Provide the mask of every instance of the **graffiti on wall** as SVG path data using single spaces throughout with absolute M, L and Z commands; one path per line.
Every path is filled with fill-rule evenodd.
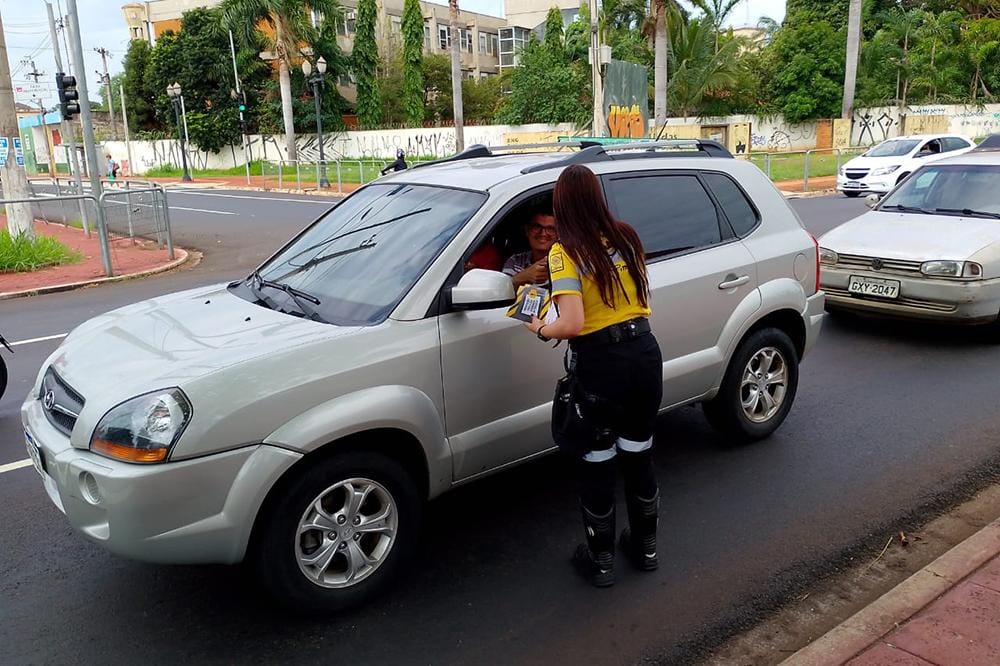
M 816 137 L 816 123 L 788 123 L 783 120 L 761 132 L 761 127 L 765 124 L 752 125 L 758 129 L 750 134 L 750 148 L 755 151 L 776 152 L 794 150 L 815 143 Z
M 898 134 L 898 120 L 884 110 L 877 117 L 874 111 L 860 110 L 854 114 L 854 124 L 857 135 L 856 145 L 871 145 L 885 140 L 891 136 Z

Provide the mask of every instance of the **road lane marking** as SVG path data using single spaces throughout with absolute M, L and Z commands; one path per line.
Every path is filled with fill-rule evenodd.
M 12 347 L 36 343 L 65 338 L 69 334 L 57 334 L 53 335 L 35 338 L 18 341 L 10 342 L 10 346 Z
M 0 465 L 0 474 L 16 470 L 21 468 L 28 467 L 32 466 L 32 462 L 30 458 L 29 458 L 11 463 Z
M 260 201 L 279 201 L 301 203 L 307 203 L 332 206 L 336 201 L 318 201 L 314 199 L 298 199 L 262 196 L 235 195 L 214 193 L 188 190 L 170 190 L 172 196 L 175 194 L 185 194 L 240 199 L 246 199 Z
M 181 210 L 211 214 L 228 215 L 236 215 L 236 212 L 203 209 L 177 206 L 170 204 L 169 207 L 170 210 Z M 132 203 L 133 207 L 141 207 L 152 208 L 152 204 Z M 109 200 L 105 202 L 120 205 L 127 205 L 127 203 L 122 201 Z

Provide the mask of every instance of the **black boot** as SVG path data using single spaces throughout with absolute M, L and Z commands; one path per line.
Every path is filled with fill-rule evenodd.
M 634 566 L 641 571 L 651 571 L 658 568 L 656 536 L 658 521 L 659 493 L 658 488 L 653 497 L 649 499 L 642 498 L 628 493 L 626 500 L 630 527 L 623 529 L 620 540 L 620 545 Z
M 579 545 L 573 556 L 573 563 L 580 574 L 593 585 L 599 587 L 607 587 L 614 584 L 614 556 L 615 509 L 612 505 L 610 512 L 600 517 L 582 506 L 582 511 L 587 543 Z

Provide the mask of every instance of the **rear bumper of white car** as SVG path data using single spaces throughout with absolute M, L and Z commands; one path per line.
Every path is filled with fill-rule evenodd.
M 71 447 L 68 439 L 47 421 L 41 401 L 31 396 L 23 405 L 21 415 L 30 455 L 33 442 L 43 467 L 42 480 L 51 501 L 63 512 L 76 530 L 113 553 L 139 560 L 163 563 L 234 563 L 242 560 L 256 514 L 267 492 L 284 471 L 301 458 L 300 454 L 267 445 L 257 445 L 187 460 L 150 465 L 124 463 Z
M 1000 280 L 987 280 L 965 281 L 938 279 L 892 273 L 823 266 L 821 270 L 821 285 L 827 295 L 827 307 L 858 312 L 931 321 L 971 324 L 989 323 L 997 320 L 1000 309 Z M 898 298 L 886 298 L 856 295 L 849 292 L 850 276 L 855 276 L 900 282 Z

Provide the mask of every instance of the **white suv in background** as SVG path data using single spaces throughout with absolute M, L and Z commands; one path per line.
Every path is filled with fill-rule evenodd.
M 851 198 L 870 193 L 886 194 L 911 173 L 925 164 L 947 157 L 959 155 L 972 149 L 976 145 L 971 139 L 958 135 L 943 134 L 904 136 L 888 140 L 873 147 L 861 155 L 849 161 L 839 169 L 836 189 Z
M 294 609 L 339 609 L 362 601 L 386 586 L 414 550 L 425 501 L 453 488 L 554 450 L 549 423 L 554 384 L 563 372 L 563 351 L 541 343 L 505 314 L 515 292 L 510 278 L 498 270 L 466 267 L 474 253 L 490 245 L 499 258 L 524 249 L 524 225 L 534 210 L 551 205 L 554 182 L 568 164 L 587 164 L 601 178 L 613 213 L 635 227 L 645 247 L 653 313 L 650 321 L 663 349 L 663 411 L 701 402 L 708 418 L 730 441 L 762 439 L 776 430 L 790 411 L 796 393 L 800 360 L 817 340 L 824 314 L 824 294 L 819 290 L 818 247 L 772 182 L 758 169 L 710 140 L 614 146 L 575 144 L 579 151 L 501 154 L 477 145 L 454 157 L 391 175 L 359 189 L 316 220 L 246 279 L 158 297 L 93 318 L 73 331 L 44 364 L 21 412 L 27 446 L 51 500 L 84 537 L 119 555 L 161 563 L 250 563 L 265 586 Z

